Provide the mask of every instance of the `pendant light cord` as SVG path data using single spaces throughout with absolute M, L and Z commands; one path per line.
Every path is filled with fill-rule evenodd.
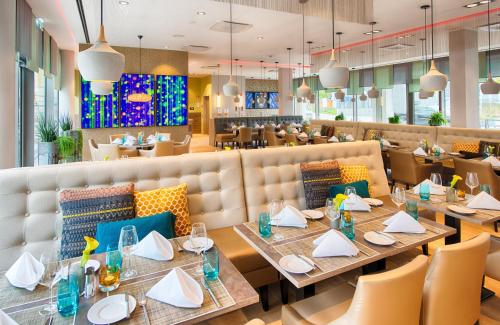
M 335 0 L 332 0 L 331 3 L 332 22 L 332 50 L 336 49 L 335 48 Z
M 220 74 L 220 64 L 217 64 L 217 93 L 219 96 L 220 92 L 220 86 L 219 82 Z
M 304 4 L 302 4 L 302 44 L 303 54 L 302 59 L 303 64 L 302 66 L 303 78 L 305 78 L 305 19 L 304 8 Z
M 431 0 L 431 59 L 434 60 L 434 15 L 433 10 L 434 8 L 433 4 L 433 0 Z
M 375 84 L 374 75 L 374 28 L 375 22 L 372 22 L 371 25 L 371 52 L 372 70 L 372 82 L 373 86 Z
M 233 55 L 232 41 L 233 40 L 232 33 L 232 23 L 233 25 L 232 16 L 232 0 L 230 0 L 230 62 L 230 76 L 232 76 L 233 68 L 233 58 L 232 60 Z
M 101 26 L 103 26 L 103 0 L 100 1 L 101 16 L 100 18 Z
M 139 57 L 140 65 L 139 74 L 142 74 L 142 35 L 138 35 L 139 40 L 140 44 L 139 53 Z
M 288 54 L 288 61 L 289 77 L 289 84 L 291 90 L 293 88 L 292 81 L 293 77 L 291 69 L 291 48 L 287 48 Z
M 424 32 L 425 50 L 425 61 L 424 59 L 425 65 L 425 71 L 429 70 L 428 69 L 427 54 L 427 8 L 424 8 Z
M 341 47 L 341 33 L 337 33 L 338 35 L 338 61 L 340 64 L 341 60 L 341 49 L 340 51 Z
M 491 73 L 491 40 L 490 21 L 490 2 L 489 0 L 487 4 L 488 6 L 488 15 L 487 19 L 488 23 L 488 71 L 490 75 Z

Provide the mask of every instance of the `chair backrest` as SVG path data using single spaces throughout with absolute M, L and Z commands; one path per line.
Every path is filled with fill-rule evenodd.
M 289 144 L 292 142 L 297 144 L 298 140 L 296 135 L 294 134 L 287 134 L 289 133 L 285 134 L 285 142 Z
M 479 182 L 481 184 L 489 184 L 491 189 L 491 195 L 500 201 L 500 176 L 497 176 L 490 163 L 471 159 L 454 158 L 455 174 L 461 176 L 463 179 L 463 181 L 458 182 L 458 188 L 465 191 L 469 191 L 469 189 L 465 183 L 467 172 L 476 172 L 478 176 Z
M 264 131 L 267 132 L 273 132 L 275 131 L 275 127 L 271 125 L 265 125 L 264 127 Z
M 485 275 L 498 281 L 500 281 L 500 237 L 491 236 L 489 253 L 487 257 L 485 271 Z
M 185 139 L 182 142 L 182 144 L 176 145 L 174 143 L 173 153 L 174 155 L 178 155 L 185 154 L 190 152 L 190 145 L 191 137 L 190 135 L 186 135 Z
M 98 144 L 98 160 L 116 160 L 120 158 L 120 153 L 118 145 L 114 144 Z
M 328 140 L 326 137 L 314 137 L 313 142 L 313 144 L 326 144 Z
M 406 184 L 410 184 L 414 185 L 419 183 L 419 180 L 417 178 L 417 162 L 412 152 L 403 150 L 390 149 L 388 151 L 393 181 L 397 181 L 402 182 Z
M 111 143 L 116 139 L 118 138 L 121 139 L 126 136 L 128 135 L 125 134 L 113 134 L 109 136 L 110 142 Z
M 172 141 L 158 141 L 160 142 L 156 142 L 154 148 L 151 150 L 153 150 L 153 154 L 151 154 L 155 157 L 168 156 L 174 155 L 174 142 Z
M 98 147 L 93 138 L 88 140 L 90 152 L 91 153 L 91 157 L 92 161 L 96 161 L 99 160 L 98 157 Z
M 445 324 L 464 325 L 474 324 L 479 320 L 480 312 L 480 300 L 483 274 L 485 270 L 485 265 L 490 243 L 490 234 L 483 233 L 470 240 L 456 244 L 444 246 L 437 249 L 434 255 L 425 280 L 423 301 L 422 318 L 423 325 Z
M 274 131 L 269 131 L 265 130 L 264 133 L 265 140 L 267 141 L 268 146 L 278 146 L 280 145 Z
M 345 324 L 368 325 L 376 324 L 393 325 L 419 325 L 423 288 L 425 276 L 428 265 L 428 258 L 422 255 L 420 255 L 410 262 L 403 266 L 393 270 L 382 273 L 371 275 L 361 276 L 358 280 L 355 293 L 349 308 L 345 314 L 329 324 Z M 437 324 L 446 324 L 444 323 L 434 323 Z
M 170 141 L 171 139 L 171 133 L 159 133 L 156 135 L 165 137 L 166 140 L 164 141 Z
M 252 140 L 252 128 L 250 127 L 241 127 L 239 130 L 239 134 L 238 138 L 240 142 L 251 142 Z

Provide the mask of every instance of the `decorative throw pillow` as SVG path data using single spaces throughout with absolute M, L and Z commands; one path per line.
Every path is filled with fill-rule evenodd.
M 325 135 L 329 138 L 330 138 L 335 135 L 335 130 L 334 126 L 330 126 L 327 132 L 327 135 Z
M 344 194 L 346 186 L 354 187 L 356 190 L 356 194 L 363 198 L 370 198 L 368 183 L 365 179 L 361 181 L 353 182 L 353 183 L 334 185 L 330 187 L 329 192 L 329 197 L 331 198 L 335 198 L 337 194 Z
M 368 181 L 368 189 L 371 196 L 371 183 L 369 178 L 368 169 L 367 165 L 348 165 L 340 164 L 339 167 L 340 167 L 341 179 L 343 184 L 346 184 L 364 180 Z
M 376 140 L 381 138 L 382 136 L 382 131 L 380 130 L 369 129 L 365 131 L 364 140 Z
M 331 186 L 335 184 L 340 184 L 341 180 L 339 166 L 337 161 L 324 161 L 326 162 L 303 163 L 300 164 L 300 168 L 302 175 L 306 202 L 308 209 L 315 209 L 321 207 L 323 207 L 328 196 L 328 191 Z
M 329 128 L 331 128 L 327 125 L 322 125 L 321 128 L 320 132 L 321 136 L 327 136 Z
M 485 152 L 485 148 L 487 147 L 490 148 L 492 154 L 496 156 L 499 156 L 500 154 L 500 142 L 489 141 L 485 140 L 480 140 L 479 145 L 479 150 L 478 152 L 482 154 Z
M 134 184 L 104 188 L 80 189 L 69 189 L 65 190 L 60 193 L 60 204 L 63 214 L 63 221 L 61 245 L 61 255 L 63 259 L 66 259 L 80 256 L 86 244 L 83 236 L 95 237 L 97 224 L 103 222 L 116 221 L 134 218 Z
M 140 192 L 135 192 L 135 201 L 136 217 L 146 217 L 168 211 L 172 212 L 176 216 L 175 229 L 176 236 L 182 236 L 189 235 L 191 231 L 191 223 L 189 217 L 189 212 L 187 196 L 187 184 L 184 183 L 177 186 L 172 187 Z
M 99 243 L 98 247 L 95 251 L 95 253 L 102 253 L 106 252 L 108 245 L 114 249 L 117 248 L 121 230 L 122 227 L 130 225 L 135 225 L 139 241 L 148 235 L 152 231 L 156 231 L 167 239 L 175 237 L 175 220 L 176 218 L 174 214 L 170 212 L 165 212 L 146 218 L 135 218 L 126 220 L 110 222 L 100 223 L 97 225 L 96 238 Z
M 458 152 L 463 151 L 477 153 L 479 152 L 479 143 L 453 143 L 452 148 L 452 152 Z

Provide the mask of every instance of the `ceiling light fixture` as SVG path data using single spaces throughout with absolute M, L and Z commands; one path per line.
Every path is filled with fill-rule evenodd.
M 311 57 L 311 44 L 313 44 L 312 40 L 307 42 L 308 46 L 308 53 L 309 69 L 309 73 L 311 77 L 313 75 L 312 72 L 313 65 Z M 308 98 L 307 98 L 310 103 L 313 103 L 315 100 L 315 94 L 313 86 L 313 84 L 311 84 L 311 92 Z
M 278 66 L 279 62 L 277 60 L 275 63 L 276 79 L 278 82 L 279 84 L 279 73 Z M 279 98 L 281 97 L 277 96 L 276 98 L 276 102 L 279 103 Z
M 307 84 L 305 78 L 305 44 L 305 18 L 304 7 L 305 3 L 309 0 L 299 0 L 299 2 L 302 6 L 302 52 L 303 56 L 302 57 L 302 62 L 304 63 L 302 66 L 302 76 L 303 78 L 301 86 L 297 89 L 297 97 L 304 98 L 305 98 L 309 97 L 311 93 L 311 89 L 310 88 Z
M 470 9 L 470 8 L 474 8 L 478 6 L 488 4 L 492 2 L 494 2 L 494 0 L 481 0 L 483 1 L 479 1 L 467 4 L 462 7 L 464 7 Z
M 207 14 L 206 13 L 205 11 L 197 11 L 197 15 L 203 16 Z
M 322 85 L 326 88 L 344 88 L 347 84 L 349 76 L 348 68 L 340 64 L 340 58 L 338 63 L 335 58 L 335 0 L 331 0 L 332 16 L 332 51 L 330 60 L 319 72 L 319 78 Z M 340 43 L 339 46 L 340 49 Z
M 434 18 L 433 11 L 434 7 L 433 4 L 433 0 L 431 0 L 431 65 L 429 70 L 427 74 L 421 77 L 420 78 L 420 85 L 423 90 L 435 92 L 433 91 L 443 91 L 446 87 L 448 79 L 446 75 L 441 73 L 437 68 L 435 64 L 434 57 L 434 38 L 433 40 L 434 32 Z
M 429 7 L 429 5 L 424 5 L 420 7 L 420 8 L 424 10 L 424 37 L 422 40 L 421 38 L 422 44 L 423 68 L 423 74 L 421 75 L 424 75 L 428 68 L 427 63 L 427 14 L 427 10 Z M 432 97 L 433 97 L 434 93 L 429 91 L 427 91 L 423 90 L 420 86 L 419 91 L 419 99 L 426 99 Z
M 139 87 L 139 92 L 130 94 L 127 99 L 130 102 L 144 103 L 149 102 L 152 100 L 152 96 L 149 94 L 144 92 Z M 142 35 L 138 35 L 139 43 L 139 75 L 142 75 L 142 40 L 143 36 Z
M 233 97 L 233 102 L 235 103 L 239 103 L 240 101 L 240 97 L 239 97 L 241 94 L 239 91 L 238 94 Z M 236 81 L 238 81 L 238 64 L 237 66 L 239 59 L 237 58 L 233 61 L 235 61 L 236 73 Z
M 230 0 L 230 34 L 230 78 L 228 82 L 223 87 L 223 92 L 225 96 L 237 96 L 239 92 L 239 89 L 238 84 L 233 81 L 233 45 L 232 47 L 233 39 L 233 29 L 232 8 L 232 0 Z
M 125 59 L 124 55 L 114 50 L 107 42 L 105 37 L 103 21 L 103 0 L 101 0 L 100 5 L 101 14 L 98 38 L 95 44 L 91 47 L 83 51 L 78 54 L 78 67 L 83 79 L 91 82 L 109 83 L 119 81 L 125 65 Z M 104 87 L 95 85 L 94 88 L 103 90 L 106 89 L 112 89 L 109 84 Z M 106 95 L 110 93 L 102 93 L 98 95 Z
M 371 35 L 382 32 L 382 30 L 373 30 L 371 31 L 362 33 L 366 35 Z
M 337 92 L 335 93 L 335 97 L 343 102 L 345 97 L 345 93 L 342 90 L 342 88 L 338 88 Z M 335 33 L 338 35 L 338 44 L 339 50 L 341 47 L 341 35 L 344 33 L 340 32 Z M 349 72 L 347 66 L 346 68 L 346 75 L 348 81 L 349 79 Z M 341 58 L 341 54 L 339 51 L 339 59 L 338 61 L 340 65 Z
M 124 0 L 117 2 L 121 5 L 128 5 L 131 3 L 128 1 L 122 1 Z
M 480 87 L 483 94 L 498 94 L 500 85 L 497 83 L 492 79 L 491 68 L 491 39 L 490 16 L 490 1 L 487 2 L 488 6 L 488 49 L 487 53 L 488 57 L 488 76 L 487 81 L 483 83 Z
M 371 27 L 372 25 L 371 41 L 371 48 L 372 78 L 372 87 L 367 93 L 369 98 L 370 98 L 374 99 L 379 97 L 379 92 L 376 87 L 375 84 L 374 64 L 374 36 L 373 29 L 376 22 L 370 22 Z
M 261 105 L 265 104 L 266 100 L 261 92 L 258 96 L 257 101 L 258 104 Z M 263 75 L 263 60 L 261 60 L 260 63 L 260 75 L 261 73 L 260 79 L 263 80 L 264 80 L 265 77 Z
M 216 102 L 216 106 L 219 110 L 221 108 L 221 104 L 220 87 L 220 64 L 217 64 L 217 89 Z
M 288 78 L 290 94 L 288 96 L 288 100 L 292 101 L 293 99 L 293 87 L 292 83 L 293 77 L 293 72 L 291 68 L 291 52 L 292 48 L 287 48 L 288 54 Z
M 262 36 L 258 36 L 257 38 L 258 40 L 262 40 L 265 38 Z

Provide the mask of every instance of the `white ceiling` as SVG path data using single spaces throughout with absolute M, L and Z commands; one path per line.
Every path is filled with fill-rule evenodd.
M 225 63 L 229 58 L 229 34 L 212 31 L 208 28 L 218 21 L 229 20 L 229 4 L 208 0 L 129 0 L 129 5 L 120 5 L 117 0 L 105 0 L 104 5 L 104 20 L 107 39 L 112 45 L 138 47 L 137 34 L 144 35 L 142 47 L 177 50 L 184 50 L 186 45 L 200 45 L 209 46 L 211 50 L 201 53 L 189 53 L 189 74 L 208 74 L 214 71 L 202 67 L 222 63 L 221 72 L 227 74 L 230 67 Z M 287 47 L 293 47 L 292 63 L 302 62 L 301 15 L 238 5 L 233 5 L 233 21 L 254 25 L 249 30 L 233 35 L 234 57 L 245 61 L 244 72 L 246 76 L 260 77 L 258 60 L 263 60 L 271 66 L 276 61 L 288 65 Z M 75 0 L 28 0 L 36 16 L 46 19 L 46 28 L 55 38 L 61 48 L 77 50 L 77 43 L 86 43 Z M 431 0 L 373 0 L 373 7 L 374 20 L 379 22 L 376 28 L 384 30 L 379 36 L 422 25 L 423 14 L 419 7 L 424 4 L 429 4 Z M 313 41 L 313 53 L 331 48 L 331 22 L 327 19 L 316 17 L 306 17 L 306 41 Z M 463 8 L 470 0 L 435 0 L 435 22 L 487 10 L 485 5 L 470 9 Z M 371 26 L 337 21 L 336 30 L 345 32 L 342 43 L 346 44 L 369 39 L 362 33 L 369 30 Z M 95 41 L 100 18 L 99 11 L 100 0 L 83 0 L 84 8 L 91 42 Z M 500 1 L 492 2 L 492 8 L 500 7 Z M 197 11 L 204 11 L 207 15 L 197 15 Z M 265 38 L 258 41 L 259 35 Z

